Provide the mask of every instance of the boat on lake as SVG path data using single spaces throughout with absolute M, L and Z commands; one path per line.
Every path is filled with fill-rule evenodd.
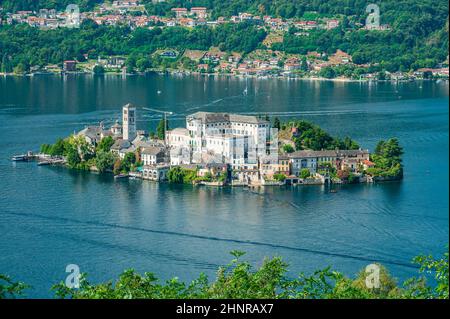
M 16 155 L 12 156 L 11 160 L 14 161 L 28 161 L 33 159 L 34 157 L 33 153 L 30 151 L 26 154 Z
M 14 161 L 26 161 L 27 159 L 27 155 L 16 155 L 12 157 L 11 160 Z

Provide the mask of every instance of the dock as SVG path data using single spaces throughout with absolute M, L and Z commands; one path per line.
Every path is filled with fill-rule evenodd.
M 37 165 L 40 166 L 51 165 L 64 164 L 65 162 L 66 161 L 62 158 L 49 158 L 45 159 L 41 159 L 39 160 Z
M 15 162 L 24 161 L 30 161 L 35 159 L 36 157 L 36 155 L 32 153 L 34 152 L 29 151 L 25 154 L 17 155 L 12 156 L 11 160 Z
M 25 154 L 16 155 L 12 156 L 11 161 L 15 162 L 19 162 L 38 161 L 37 165 L 39 166 L 52 165 L 61 165 L 66 163 L 66 161 L 64 157 L 60 156 L 53 156 L 45 154 L 37 153 L 39 154 L 34 154 L 34 153 L 30 151 Z

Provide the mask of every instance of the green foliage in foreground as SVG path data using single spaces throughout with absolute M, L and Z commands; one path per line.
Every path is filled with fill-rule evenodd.
M 180 282 L 177 277 L 160 284 L 154 274 L 146 272 L 143 276 L 132 270 L 128 270 L 121 274 L 115 284 L 111 281 L 99 284 L 90 284 L 84 274 L 82 278 L 80 289 L 76 290 L 68 288 L 62 283 L 56 285 L 52 288 L 58 298 L 106 298 L 110 299 L 149 298 L 204 298 L 218 299 L 229 298 L 251 298 L 290 299 L 294 298 L 307 299 L 341 299 L 356 298 L 360 299 L 399 298 L 430 298 L 445 299 L 449 297 L 448 276 L 448 250 L 440 259 L 435 259 L 431 256 L 419 256 L 413 260 L 420 265 L 419 273 L 425 272 L 434 277 L 438 285 L 429 286 L 423 276 L 409 279 L 401 287 L 384 267 L 380 265 L 380 288 L 366 288 L 366 274 L 363 269 L 354 279 L 349 278 L 338 272 L 327 269 L 317 271 L 311 275 L 300 274 L 296 279 L 287 278 L 288 265 L 280 258 L 265 259 L 260 268 L 254 270 L 251 264 L 240 259 L 244 253 L 237 251 L 231 252 L 235 258 L 226 266 L 219 268 L 215 282 L 209 282 L 207 276 L 202 274 L 195 280 L 188 284 Z
M 23 283 L 19 282 L 15 282 L 9 277 L 5 275 L 0 274 L 0 299 L 13 298 L 19 297 L 23 295 L 23 291 L 29 287 Z
M 159 299 L 193 299 L 197 298 L 206 299 L 235 299 L 239 298 L 248 299 L 268 298 L 273 299 L 407 299 L 449 299 L 449 258 L 448 248 L 441 258 L 435 258 L 431 255 L 415 257 L 413 262 L 419 265 L 419 277 L 414 277 L 399 285 L 384 266 L 378 264 L 380 268 L 380 288 L 368 288 L 366 284 L 367 275 L 365 270 L 360 271 L 354 279 L 350 278 L 328 268 L 316 271 L 311 275 L 300 274 L 297 278 L 292 279 L 287 276 L 288 266 L 280 257 L 265 259 L 259 269 L 254 269 L 250 263 L 240 260 L 244 253 L 239 251 L 230 252 L 235 258 L 227 265 L 219 268 L 215 281 L 210 282 L 205 274 L 200 274 L 198 278 L 187 284 L 174 278 L 161 284 L 153 273 L 147 273 L 141 275 L 131 269 L 123 272 L 115 282 L 111 281 L 98 284 L 91 284 L 87 279 L 86 273 L 82 275 L 79 289 L 70 289 L 62 282 L 53 286 L 52 290 L 57 298 L 90 299 L 136 299 L 140 298 Z M 29 287 L 22 283 L 13 282 L 9 277 L 0 274 L 0 298 L 14 298 L 24 296 L 23 291 Z M 432 277 L 436 284 L 428 285 L 425 278 L 424 273 Z

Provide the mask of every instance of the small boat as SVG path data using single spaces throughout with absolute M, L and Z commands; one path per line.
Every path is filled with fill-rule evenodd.
M 31 151 L 28 151 L 26 154 L 16 155 L 11 158 L 12 161 L 27 161 L 31 160 L 35 157 Z
M 11 160 L 14 161 L 26 161 L 27 159 L 27 155 L 16 155 L 12 157 Z
M 43 166 L 50 165 L 50 161 L 39 161 L 37 165 L 39 166 Z
M 337 193 L 337 190 L 333 189 L 332 190 L 331 188 L 330 193 Z
M 119 175 L 115 175 L 114 178 L 117 179 L 127 178 L 130 176 L 127 174 L 117 174 Z

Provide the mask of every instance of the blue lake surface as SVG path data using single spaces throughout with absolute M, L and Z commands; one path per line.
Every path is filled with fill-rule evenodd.
M 259 266 L 265 256 L 282 256 L 290 265 L 290 276 L 302 271 L 308 273 L 328 265 L 351 276 L 373 261 L 382 262 L 400 282 L 418 272 L 410 259 L 421 253 L 441 254 L 448 244 L 449 228 L 448 208 L 449 176 L 449 99 L 447 82 L 368 83 L 348 83 L 319 81 L 257 80 L 186 76 L 181 77 L 148 75 L 144 77 L 37 76 L 28 78 L 0 77 L 0 235 L 0 272 L 34 286 L 26 292 L 29 297 L 53 297 L 48 288 L 66 278 L 65 265 L 76 264 L 95 282 L 110 280 L 128 268 L 156 273 L 159 278 L 166 279 L 176 276 L 185 281 L 193 280 L 203 271 L 213 280 L 217 268 L 231 261 L 230 251 L 235 249 L 247 251 L 246 258 Z M 404 149 L 405 179 L 401 182 L 370 185 L 351 185 L 339 187 L 335 194 L 320 186 L 250 190 L 239 188 L 212 188 L 169 185 L 136 180 L 114 181 L 113 177 L 73 171 L 55 167 L 39 167 L 34 163 L 11 163 L 10 156 L 29 150 L 38 150 L 40 144 L 48 143 L 102 120 L 111 123 L 120 116 L 121 106 L 129 102 L 137 105 L 174 111 L 169 121 L 171 127 L 184 126 L 184 116 L 200 110 L 254 114 L 261 113 L 282 118 L 303 118 L 318 124 L 334 135 L 352 137 L 362 146 L 371 150 L 381 138 L 398 137 Z M 138 125 L 143 129 L 155 128 L 161 115 L 142 112 Z M 248 85 L 248 96 L 241 94 Z

